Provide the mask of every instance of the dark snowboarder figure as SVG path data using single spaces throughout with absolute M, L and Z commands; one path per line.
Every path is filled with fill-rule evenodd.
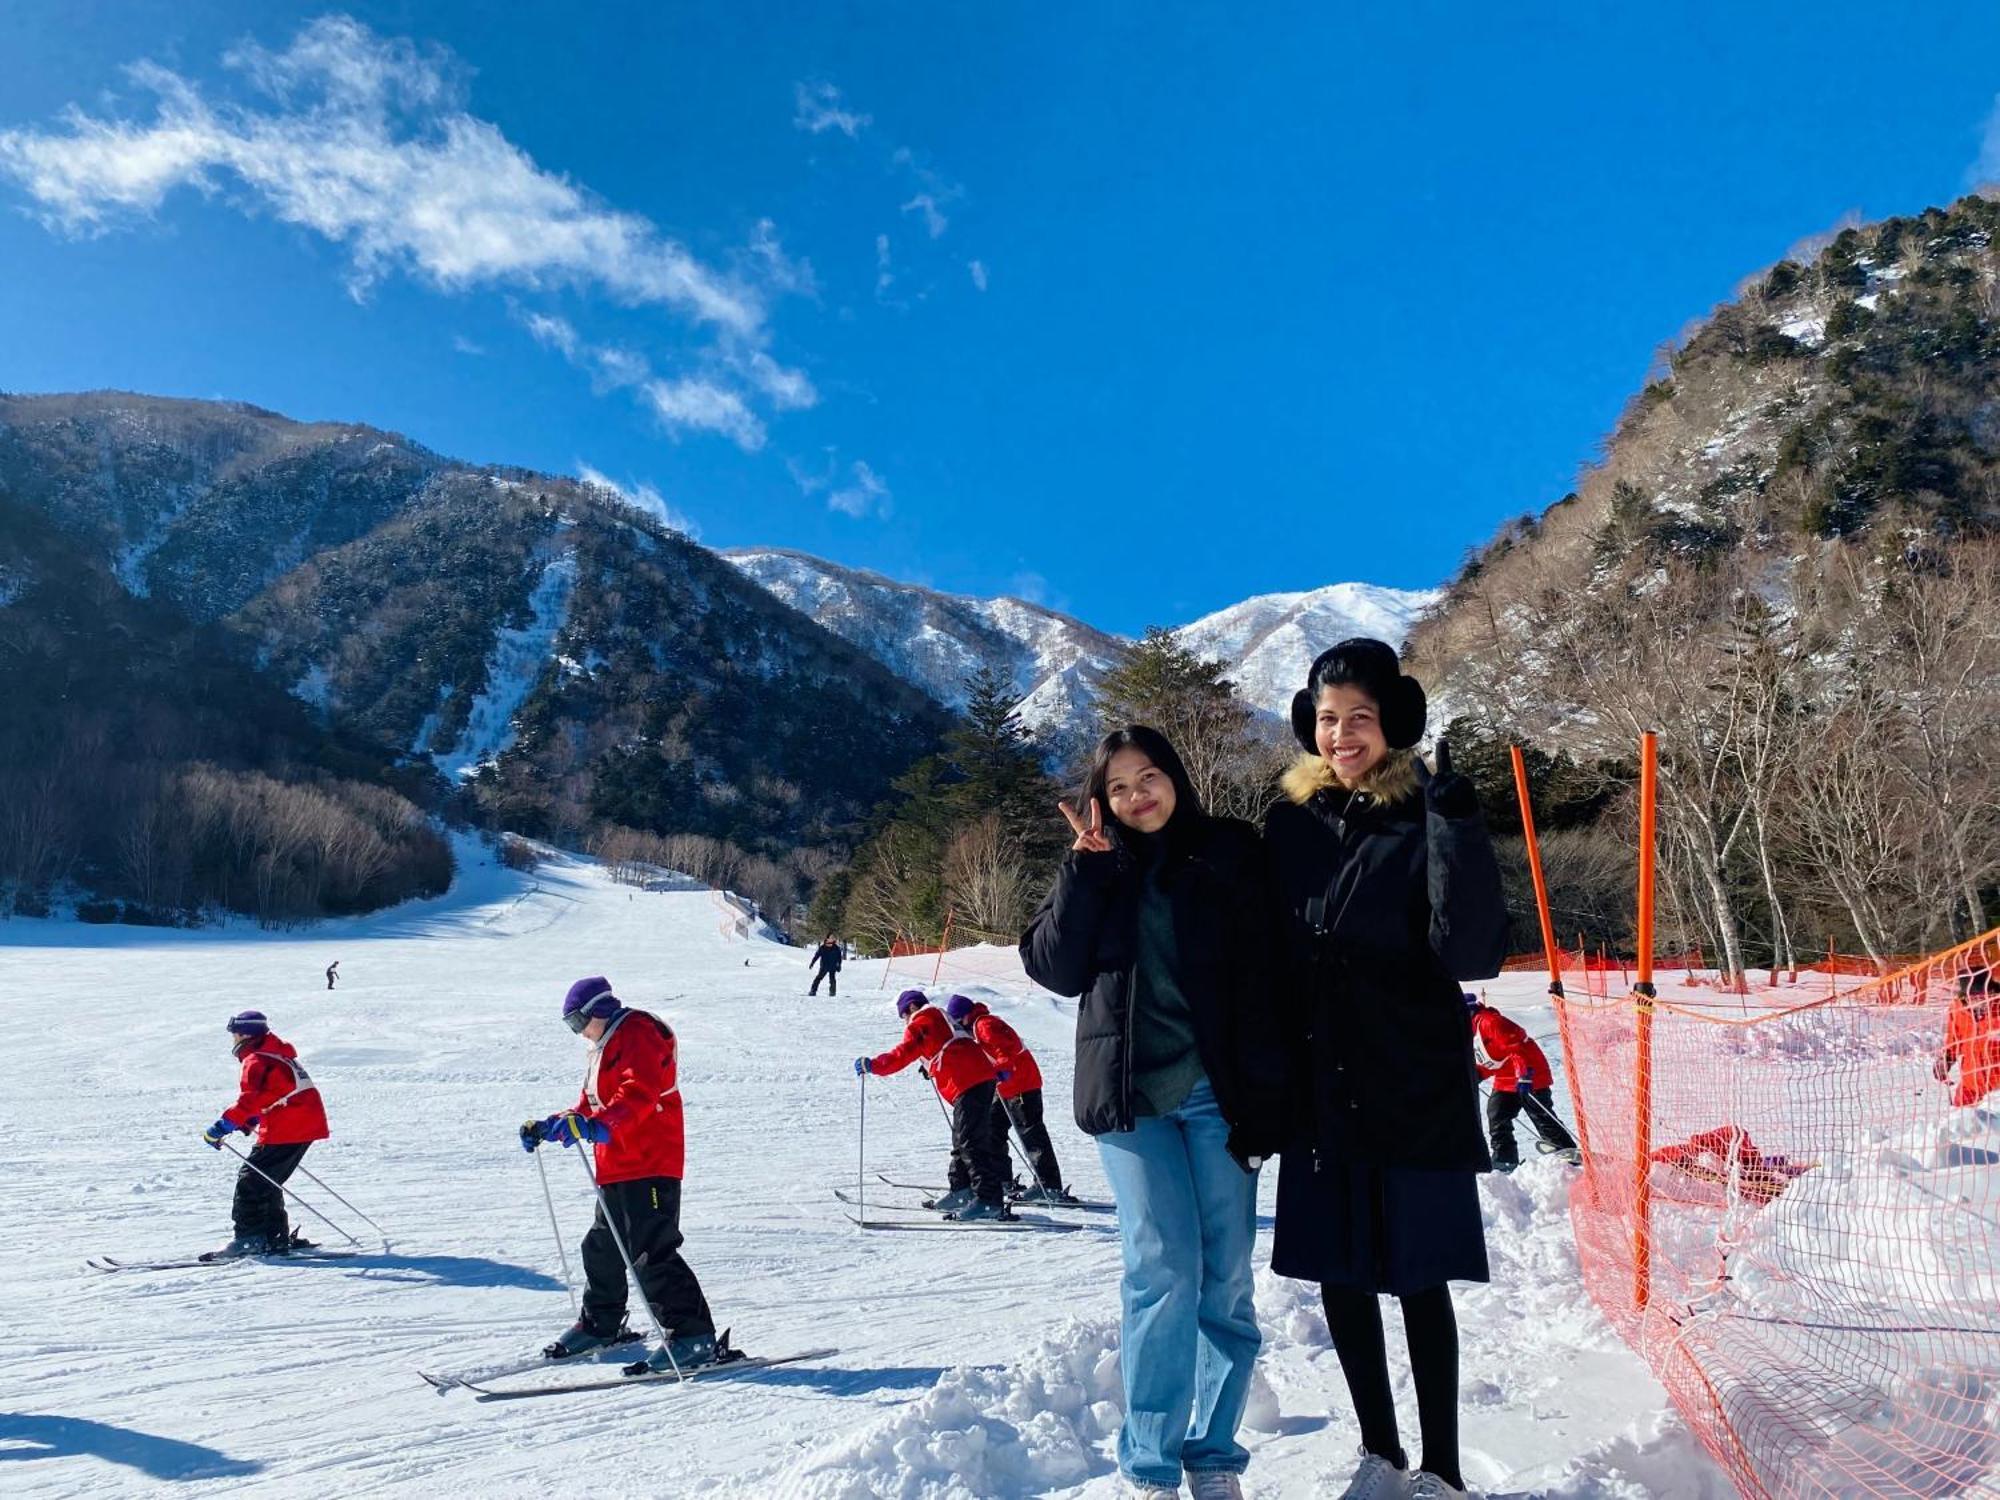
M 1043 1082 L 1035 1057 L 1011 1026 L 992 1014 L 986 1006 L 956 994 L 948 1000 L 945 1013 L 956 1029 L 974 1039 L 996 1069 L 996 1127 L 1003 1137 L 1011 1124 L 1037 1182 L 1019 1196 L 1021 1201 L 1073 1203 L 1077 1200 L 1065 1187 L 1044 1116 Z
M 826 981 L 830 997 L 837 997 L 837 979 L 844 960 L 844 952 L 838 937 L 829 933 L 821 944 L 816 948 L 809 962 L 809 967 L 815 971 L 808 995 L 816 995 L 822 979 Z
M 290 1230 L 282 1184 L 296 1171 L 311 1143 L 328 1138 L 329 1130 L 321 1096 L 293 1047 L 271 1031 L 264 1013 L 250 1009 L 231 1017 L 225 1026 L 240 1067 L 238 1099 L 202 1135 L 207 1145 L 219 1151 L 224 1138 L 234 1132 L 255 1133 L 255 1143 L 237 1177 L 232 1207 L 234 1238 L 209 1255 L 213 1258 L 286 1253 L 295 1246 L 309 1247 Z
M 717 1360 L 714 1320 L 697 1278 L 679 1251 L 684 1241 L 679 1224 L 684 1157 L 684 1117 L 677 1076 L 677 1038 L 665 1021 L 648 1012 L 623 1006 L 604 977 L 590 977 L 572 984 L 561 1007 L 564 1024 L 592 1045 L 582 1092 L 574 1108 L 520 1126 L 522 1149 L 531 1152 L 544 1142 L 591 1143 L 600 1198 L 593 1224 L 581 1244 L 586 1286 L 579 1321 L 544 1351 L 551 1358 L 564 1358 L 627 1340 L 628 1254 L 642 1293 L 668 1339 L 646 1362 L 656 1370 L 684 1370 Z
M 880 1056 L 855 1058 L 856 1074 L 889 1075 L 917 1062 L 951 1113 L 952 1145 L 947 1194 L 935 1204 L 950 1218 L 965 1221 L 1014 1218 L 1004 1202 L 1009 1179 L 1004 1114 L 997 1109 L 997 1081 L 994 1068 L 976 1042 L 955 1032 L 944 1014 L 929 1002 L 922 991 L 913 989 L 898 995 L 897 1014 L 907 1022 L 904 1038 L 894 1049 Z
M 1526 1112 L 1546 1153 L 1559 1153 L 1574 1164 L 1580 1162 L 1575 1141 L 1557 1117 L 1552 1092 L 1553 1075 L 1544 1051 L 1518 1024 L 1466 991 L 1463 995 L 1472 1028 L 1475 1062 L 1480 1078 L 1493 1081 L 1486 1107 L 1488 1134 L 1495 1170 L 1510 1172 L 1520 1164 L 1514 1126 L 1515 1118 Z
M 325 974 L 328 990 L 332 991 L 335 987 L 339 965 L 339 960 L 335 959 L 326 967 Z

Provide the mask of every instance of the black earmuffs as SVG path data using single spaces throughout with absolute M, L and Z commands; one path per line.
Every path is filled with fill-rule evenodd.
M 1308 675 L 1308 687 L 1295 694 L 1291 707 L 1291 727 L 1306 753 L 1319 754 L 1316 738 L 1317 693 L 1312 685 L 1327 679 L 1349 682 L 1371 695 L 1379 706 L 1385 740 L 1391 749 L 1410 749 L 1422 739 L 1427 719 L 1427 700 L 1422 685 L 1400 670 L 1394 651 L 1383 642 L 1359 638 L 1339 643 L 1317 657 Z M 1333 665 L 1340 669 L 1337 677 L 1325 670 Z

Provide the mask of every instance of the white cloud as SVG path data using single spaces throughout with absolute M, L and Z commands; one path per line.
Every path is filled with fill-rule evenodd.
M 971 280 L 977 290 L 983 293 L 988 290 L 989 280 L 989 272 L 982 260 L 974 259 L 967 264 Z
M 693 522 L 668 504 L 655 486 L 647 483 L 621 485 L 593 466 L 580 462 L 576 468 L 579 478 L 586 486 L 606 492 L 633 509 L 691 538 L 698 537 L 698 532 Z
M 810 261 L 802 257 L 794 258 L 787 255 L 781 244 L 773 220 L 760 219 L 753 230 L 749 249 L 765 282 L 779 292 L 817 298 L 819 290 L 816 276 Z
M 851 465 L 849 481 L 831 489 L 827 496 L 827 504 L 829 509 L 856 519 L 865 518 L 872 513 L 887 517 L 890 511 L 891 493 L 887 485 L 866 462 L 857 460 Z
M 887 291 L 893 285 L 895 278 L 891 268 L 891 248 L 889 236 L 885 234 L 879 234 L 876 238 L 876 260 L 878 273 L 876 287 L 878 297 Z
M 901 211 L 906 215 L 914 211 L 921 213 L 930 238 L 936 239 L 942 236 L 948 227 L 950 221 L 942 212 L 935 196 L 930 193 L 919 193 L 901 206 Z
M 336 15 L 311 22 L 281 54 L 243 46 L 224 59 L 269 100 L 269 107 L 210 103 L 187 79 L 151 63 L 135 64 L 127 74 L 157 100 L 151 121 L 98 117 L 71 105 L 55 128 L 0 131 L 0 173 L 23 186 L 50 225 L 72 233 L 100 232 L 122 215 L 154 213 L 177 187 L 214 194 L 227 183 L 245 191 L 239 200 L 346 248 L 357 295 L 390 270 L 405 269 L 442 288 L 456 290 L 486 285 L 595 287 L 629 303 L 661 305 L 740 337 L 761 337 L 767 312 L 756 289 L 708 266 L 644 217 L 613 209 L 564 177 L 543 170 L 493 124 L 463 111 L 443 60 Z
M 643 385 L 641 394 L 672 435 L 678 436 L 687 431 L 707 431 L 727 436 L 747 452 L 761 449 L 767 437 L 764 425 L 738 393 L 713 381 L 697 376 L 685 376 L 672 379 L 652 379 Z
M 556 350 L 572 360 L 576 359 L 582 346 L 581 341 L 573 325 L 561 317 L 527 312 L 522 319 L 524 325 L 532 336 L 545 346 Z
M 872 122 L 872 117 L 843 107 L 844 101 L 839 89 L 826 82 L 800 83 L 795 85 L 795 127 L 817 135 L 829 130 L 837 130 L 850 138 L 857 138 L 861 131 Z
M 453 336 L 452 345 L 456 352 L 473 357 L 484 357 L 488 352 L 486 348 L 465 335 L 459 334 Z

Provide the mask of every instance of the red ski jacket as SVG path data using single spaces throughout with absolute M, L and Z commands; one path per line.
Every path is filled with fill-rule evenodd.
M 1482 1005 L 1471 1012 L 1475 1058 L 1480 1078 L 1494 1078 L 1496 1090 L 1504 1092 L 1513 1090 L 1521 1079 L 1526 1078 L 1535 1091 L 1552 1087 L 1553 1075 L 1544 1052 L 1520 1025 L 1490 1007 Z
M 997 1071 L 1005 1071 L 1010 1075 L 998 1084 L 1000 1097 L 1010 1099 L 1043 1087 L 1043 1081 L 1035 1058 L 1012 1027 L 991 1013 L 984 1004 L 975 1004 L 969 1013 L 972 1037 Z
M 257 1145 L 280 1145 L 308 1143 L 328 1138 L 330 1134 L 321 1096 L 291 1044 L 268 1032 L 238 1050 L 241 1065 L 239 1098 L 222 1116 L 248 1133 L 254 1126 Z
M 1957 1108 L 1976 1104 L 2000 1087 L 2000 997 L 1981 996 L 1975 1004 L 1959 998 L 1953 1002 L 1947 1020 L 1943 1053 L 1940 1060 L 1943 1074 L 1955 1062 L 1959 1071 L 1951 1102 Z
M 608 1143 L 592 1146 L 598 1182 L 606 1184 L 656 1177 L 681 1178 L 684 1173 L 685 1145 L 683 1108 L 677 1080 L 677 1041 L 670 1027 L 662 1019 L 643 1011 L 626 1008 L 618 1013 L 593 1049 L 577 1111 L 603 1123 L 611 1129 Z
M 926 1063 L 934 1086 L 947 1105 L 954 1103 L 966 1090 L 995 1079 L 995 1069 L 977 1043 L 956 1033 L 941 1010 L 926 1004 L 909 1019 L 903 1040 L 893 1049 L 870 1060 L 869 1072 L 880 1075 L 892 1074 L 920 1060 Z

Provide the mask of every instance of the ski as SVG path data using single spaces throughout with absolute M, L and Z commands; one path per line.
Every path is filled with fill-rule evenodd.
M 992 1219 L 965 1221 L 932 1218 L 925 1221 L 862 1219 L 847 1213 L 848 1220 L 864 1229 L 873 1230 L 946 1231 L 982 1232 L 1009 1231 L 1070 1232 L 1085 1228 L 1084 1224 L 1036 1218 L 1021 1217 L 1005 1220 Z
M 1033 1208 L 1070 1209 L 1091 1212 L 1116 1213 L 1115 1204 L 1081 1200 L 1067 1203 L 1025 1198 L 1010 1188 L 1009 1193 L 1010 1202 Z M 894 1180 L 878 1172 L 875 1177 L 886 1186 L 929 1194 L 933 1199 L 950 1190 L 935 1185 L 908 1183 Z M 926 1199 L 926 1207 L 931 1206 Z
M 724 1378 L 808 1360 L 828 1357 L 839 1352 L 835 1347 L 808 1350 L 788 1355 L 760 1357 L 750 1356 L 694 1368 L 681 1375 L 670 1370 L 657 1372 L 640 1365 L 638 1373 L 628 1373 L 615 1377 L 498 1390 L 466 1382 L 462 1387 L 474 1392 L 477 1400 L 486 1402 L 663 1384 L 671 1386 L 696 1381 Z
M 192 1257 L 149 1261 L 120 1260 L 110 1256 L 90 1256 L 85 1263 L 89 1269 L 106 1273 L 125 1271 L 158 1271 L 180 1269 L 217 1267 L 247 1262 L 270 1264 L 288 1261 L 318 1261 L 351 1258 L 361 1255 L 362 1251 L 341 1249 L 316 1249 L 308 1251 L 293 1251 L 283 1255 L 246 1255 L 217 1258 Z
M 435 1373 L 418 1370 L 419 1377 L 436 1390 L 443 1391 L 461 1387 L 475 1388 L 482 1382 L 506 1377 L 544 1368 L 558 1368 L 605 1362 L 592 1358 L 607 1351 L 643 1341 L 644 1335 L 628 1329 L 625 1336 L 609 1344 L 561 1359 L 556 1359 L 543 1354 L 503 1364 L 483 1367 L 456 1373 Z
M 937 1211 L 926 1205 L 888 1203 L 872 1200 L 864 1203 L 853 1193 L 841 1188 L 834 1188 L 833 1195 L 841 1202 L 864 1209 L 878 1209 L 882 1211 L 915 1214 L 928 1214 L 934 1216 Z

